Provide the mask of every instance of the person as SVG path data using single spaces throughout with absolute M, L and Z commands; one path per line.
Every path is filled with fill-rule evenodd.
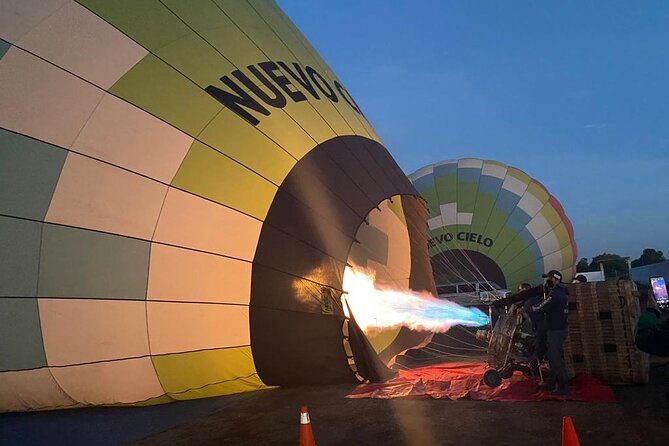
M 636 330 L 635 341 L 636 347 L 648 354 L 665 357 L 669 356 L 669 318 L 661 322 L 660 313 L 651 288 L 648 297 L 646 310 L 642 313 L 638 321 Z
M 563 358 L 563 347 L 567 334 L 568 298 L 568 290 L 562 282 L 562 274 L 558 271 L 552 270 L 542 276 L 546 279 L 545 286 L 545 295 L 542 301 L 537 304 L 531 306 L 531 311 L 545 316 L 545 324 L 548 361 L 552 377 L 539 385 L 540 390 L 552 390 L 555 395 L 565 395 L 569 393 L 568 377 Z
M 573 278 L 572 283 L 576 284 L 577 283 L 585 283 L 587 282 L 587 278 L 584 275 L 580 274 Z
M 518 293 L 522 293 L 521 292 L 530 290 L 532 288 L 530 284 L 528 283 L 521 283 L 518 287 Z

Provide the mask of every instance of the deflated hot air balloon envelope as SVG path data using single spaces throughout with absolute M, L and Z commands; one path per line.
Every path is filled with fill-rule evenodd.
M 272 385 L 353 383 L 376 372 L 362 363 L 384 366 L 389 357 L 421 340 L 406 330 L 393 330 L 349 344 L 346 319 L 339 302 L 345 265 L 352 259 L 414 289 L 434 290 L 425 242 L 425 209 L 417 193 L 381 142 L 348 90 L 273 1 L 3 0 L 0 4 L 0 286 L 0 411 L 41 410 L 92 405 L 144 405 L 258 390 Z

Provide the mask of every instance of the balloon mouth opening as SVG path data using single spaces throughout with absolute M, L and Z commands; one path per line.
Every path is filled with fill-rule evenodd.
M 358 228 L 348 256 L 342 279 L 342 310 L 347 318 L 356 317 L 357 322 L 369 340 L 375 352 L 379 353 L 389 346 L 397 335 L 401 326 L 380 326 L 376 327 L 369 323 L 367 316 L 367 309 L 360 306 L 359 302 L 372 298 L 375 285 L 387 288 L 408 289 L 411 272 L 411 251 L 409 234 L 400 196 L 397 195 L 384 200 L 368 213 Z
M 371 303 L 373 298 L 374 282 L 396 287 L 401 285 L 408 287 L 411 270 L 411 257 L 410 240 L 401 197 L 397 195 L 382 201 L 366 215 L 357 230 L 354 240 L 351 245 L 342 277 L 342 293 L 339 297 L 339 304 L 345 318 L 343 324 L 344 346 L 351 370 L 359 381 L 376 381 L 388 378 L 391 372 L 386 363 L 393 356 L 399 352 L 394 350 L 393 345 L 400 333 L 401 326 L 374 327 L 370 325 L 368 310 L 363 302 Z
M 411 290 L 412 248 L 408 225 L 403 213 L 401 197 L 395 196 L 382 202 L 367 215 L 358 230 L 344 269 L 342 281 L 341 309 L 349 324 L 349 333 L 355 327 L 365 339 L 361 341 L 367 346 L 370 354 L 391 361 L 400 351 L 394 351 L 394 342 L 409 331 L 416 334 L 414 346 L 419 344 L 431 333 L 447 332 L 454 325 L 477 327 L 488 324 L 488 316 L 476 308 L 466 308 L 449 301 L 440 299 L 432 292 Z M 359 353 L 350 355 L 352 366 L 360 369 Z
M 469 283 L 473 284 L 480 283 L 490 284 L 491 286 L 503 289 L 507 287 L 507 279 L 501 267 L 491 258 L 484 253 L 468 249 L 463 249 L 456 246 L 453 246 L 431 255 L 430 260 L 437 287 L 445 287 L 437 292 L 440 294 L 447 293 L 449 285 Z

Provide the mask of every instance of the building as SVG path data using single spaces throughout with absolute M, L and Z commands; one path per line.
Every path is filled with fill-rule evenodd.
M 669 260 L 663 262 L 631 268 L 630 271 L 630 278 L 635 281 L 644 284 L 648 284 L 651 277 L 664 276 L 665 278 L 669 278 Z

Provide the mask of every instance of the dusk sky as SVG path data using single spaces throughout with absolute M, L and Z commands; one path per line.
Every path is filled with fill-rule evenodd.
M 371 1 L 279 0 L 279 4 L 343 81 L 407 175 L 423 165 L 446 159 L 468 157 L 498 160 L 521 169 L 544 184 L 560 200 L 573 223 L 580 257 L 591 257 L 606 251 L 636 258 L 647 246 L 669 252 L 669 1 L 626 2 L 620 1 L 581 2 L 491 1 Z

